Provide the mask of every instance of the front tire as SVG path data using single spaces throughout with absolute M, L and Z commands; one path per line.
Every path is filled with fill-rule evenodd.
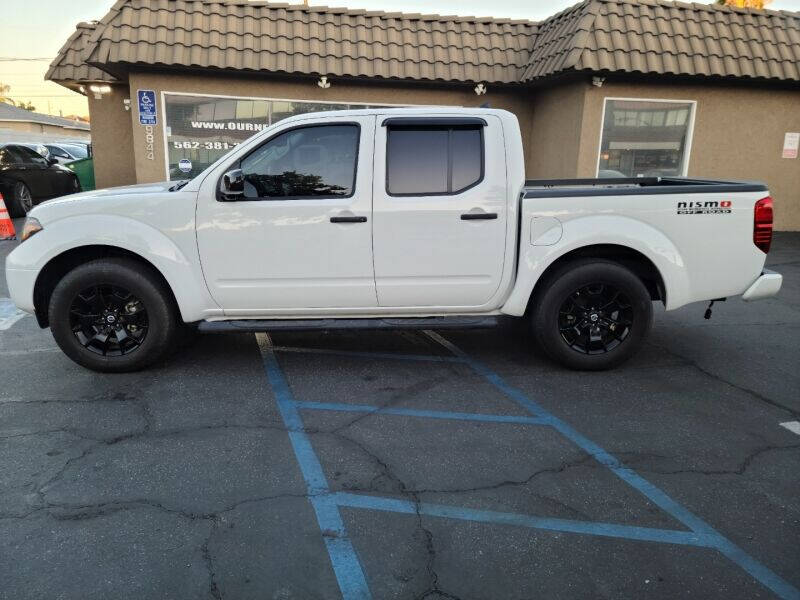
M 175 346 L 178 324 L 176 310 L 170 294 L 165 285 L 151 269 L 134 260 L 119 258 L 108 258 L 95 260 L 75 268 L 64 276 L 55 287 L 49 303 L 49 322 L 54 339 L 65 354 L 76 363 L 94 371 L 113 373 L 137 371 L 149 366 L 163 358 Z
M 566 264 L 542 281 L 541 292 L 534 297 L 532 324 L 534 336 L 539 345 L 549 357 L 566 367 L 578 370 L 604 370 L 618 366 L 630 358 L 639 348 L 652 326 L 653 313 L 651 297 L 646 287 L 636 275 L 618 263 L 599 259 L 580 259 Z

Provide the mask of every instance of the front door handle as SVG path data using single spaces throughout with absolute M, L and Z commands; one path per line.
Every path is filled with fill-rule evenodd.
M 367 216 L 330 216 L 330 222 L 335 223 L 362 223 L 367 222 Z
M 461 220 L 493 220 L 498 218 L 498 213 L 488 213 L 482 212 L 480 213 L 467 213 L 461 214 Z

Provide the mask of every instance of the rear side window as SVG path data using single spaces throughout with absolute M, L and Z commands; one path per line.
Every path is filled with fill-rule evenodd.
M 22 158 L 18 155 L 14 153 L 11 147 L 8 146 L 0 148 L 0 164 L 9 165 L 22 163 Z
M 387 133 L 387 192 L 392 196 L 415 195 L 440 195 L 460 193 L 480 182 L 483 177 L 483 131 L 482 126 L 440 126 L 414 127 L 390 126 Z

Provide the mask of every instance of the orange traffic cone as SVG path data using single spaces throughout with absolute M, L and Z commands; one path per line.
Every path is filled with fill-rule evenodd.
M 14 226 L 7 209 L 1 192 L 0 194 L 0 240 L 15 240 L 16 236 Z

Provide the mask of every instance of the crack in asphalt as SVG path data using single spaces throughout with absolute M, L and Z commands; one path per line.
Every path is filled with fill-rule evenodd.
M 768 397 L 752 389 L 730 381 L 702 366 L 698 362 L 679 353 L 667 347 L 649 341 L 652 346 L 661 350 L 672 356 L 683 360 L 685 364 L 694 368 L 701 373 L 713 379 L 745 393 L 770 406 L 786 412 L 796 418 L 800 418 L 800 411 Z

